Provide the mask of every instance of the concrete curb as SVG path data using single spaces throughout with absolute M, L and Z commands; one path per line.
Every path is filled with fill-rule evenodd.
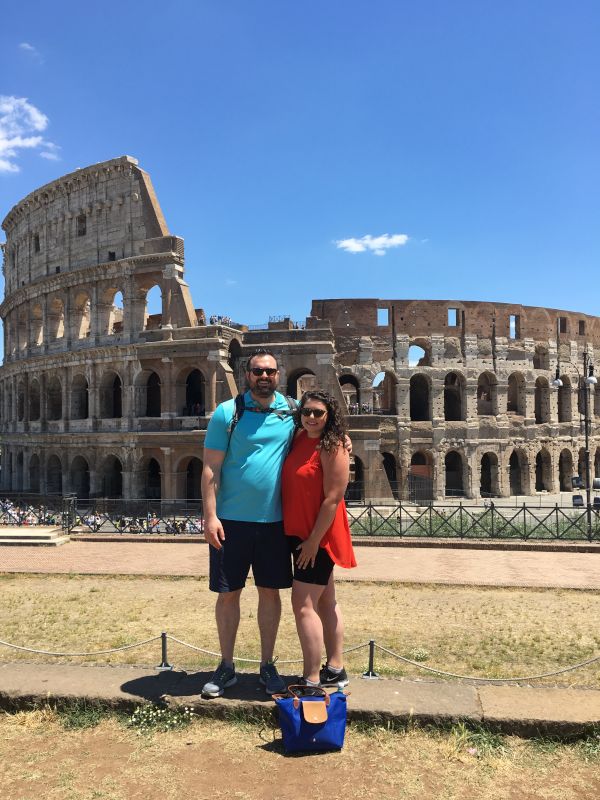
M 402 679 L 363 680 L 356 676 L 351 680 L 348 710 L 349 719 L 380 723 L 412 724 L 445 727 L 460 721 L 484 726 L 494 731 L 526 737 L 542 735 L 566 738 L 582 736 L 598 729 L 600 725 L 600 690 L 487 684 L 480 686 L 465 683 Z M 273 718 L 275 707 L 265 696 L 255 674 L 238 673 L 238 683 L 222 698 L 202 699 L 201 687 L 210 678 L 211 672 L 186 673 L 177 671 L 158 673 L 151 667 L 110 666 L 62 664 L 39 664 L 27 662 L 0 662 L 0 708 L 10 711 L 26 709 L 50 703 L 61 708 L 82 700 L 91 705 L 130 711 L 141 703 L 162 702 L 171 707 L 191 706 L 198 715 L 222 718 L 242 714 L 265 720 Z M 295 681 L 294 674 L 284 678 L 290 683 Z

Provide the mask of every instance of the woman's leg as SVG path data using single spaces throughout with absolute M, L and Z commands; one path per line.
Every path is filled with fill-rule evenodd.
M 321 620 L 328 665 L 340 669 L 343 665 L 343 648 L 344 628 L 341 610 L 336 600 L 334 579 L 333 572 L 320 598 L 317 611 Z
M 303 677 L 311 681 L 318 682 L 323 648 L 323 628 L 320 617 L 317 611 L 320 599 L 326 587 L 294 580 L 292 588 L 292 605 L 295 616 L 296 625 L 304 660 Z

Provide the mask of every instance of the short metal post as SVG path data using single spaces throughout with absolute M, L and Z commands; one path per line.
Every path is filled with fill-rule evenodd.
M 162 631 L 161 636 L 161 663 L 155 668 L 160 672 L 165 672 L 173 670 L 173 666 L 168 663 L 167 650 L 167 633 Z
M 374 662 L 375 644 L 375 640 L 369 640 L 369 661 L 368 670 L 362 674 L 362 678 L 369 680 L 375 680 L 380 678 L 379 674 L 374 671 Z

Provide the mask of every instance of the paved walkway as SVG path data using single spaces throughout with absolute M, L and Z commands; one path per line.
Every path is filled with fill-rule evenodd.
M 543 552 L 503 550 L 452 549 L 445 547 L 386 547 L 356 546 L 356 553 L 359 566 L 353 571 L 337 569 L 337 580 L 381 581 L 386 582 L 520 587 L 551 587 L 600 590 L 600 548 L 594 552 Z M 117 541 L 99 542 L 73 541 L 60 547 L 0 546 L 0 573 L 56 573 L 198 576 L 208 575 L 208 547 L 205 543 Z

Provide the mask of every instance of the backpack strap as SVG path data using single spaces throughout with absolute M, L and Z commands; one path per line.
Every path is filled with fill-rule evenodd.
M 228 438 L 227 449 L 228 451 L 231 439 L 234 430 L 246 409 L 244 397 L 244 394 L 240 393 L 235 397 L 234 404 L 234 411 L 228 427 Z M 260 411 L 260 413 L 273 413 L 281 419 L 283 419 L 293 415 L 297 409 L 297 401 L 289 396 L 285 397 L 288 407 L 287 409 L 276 409 L 268 408 Z

